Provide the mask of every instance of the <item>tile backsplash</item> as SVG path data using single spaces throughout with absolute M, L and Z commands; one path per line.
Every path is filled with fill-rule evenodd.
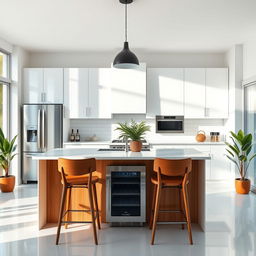
M 209 136 L 211 131 L 216 132 L 220 132 L 221 136 L 221 140 L 225 140 L 225 135 L 227 131 L 225 129 L 225 120 L 221 119 L 185 119 L 184 124 L 184 133 L 163 134 L 159 133 L 155 133 L 155 119 L 146 119 L 145 115 L 135 115 L 121 114 L 119 115 L 113 115 L 113 119 L 71 119 L 69 133 L 73 129 L 79 129 L 81 137 L 81 141 L 85 141 L 89 140 L 94 135 L 96 135 L 98 140 L 103 141 L 109 141 L 113 139 L 117 139 L 119 135 L 119 131 L 115 131 L 118 122 L 123 122 L 127 121 L 129 122 L 132 118 L 136 121 L 140 121 L 145 120 L 151 127 L 151 131 L 147 133 L 146 138 L 149 141 L 168 141 L 172 142 L 179 141 L 194 141 L 197 131 L 202 130 L 206 131 L 207 138 L 209 141 Z

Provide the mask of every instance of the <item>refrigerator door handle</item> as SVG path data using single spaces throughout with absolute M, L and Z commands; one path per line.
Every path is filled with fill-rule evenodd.
M 42 109 L 42 149 L 45 149 L 45 136 L 46 138 L 45 129 L 45 111 L 46 110 Z
M 37 141 L 38 149 L 41 149 L 41 111 L 39 108 L 38 113 L 38 118 L 37 122 L 38 128 L 38 137 Z

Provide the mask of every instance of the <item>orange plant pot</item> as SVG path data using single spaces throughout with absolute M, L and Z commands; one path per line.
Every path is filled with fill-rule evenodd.
M 242 180 L 239 178 L 238 177 L 235 181 L 236 192 L 239 194 L 248 194 L 250 190 L 250 185 L 251 183 L 249 179 Z
M 7 177 L 4 176 L 0 177 L 0 190 L 3 192 L 13 192 L 15 185 L 15 176 L 11 175 L 10 175 Z
M 130 148 L 132 152 L 140 152 L 142 148 L 142 142 L 140 141 L 131 141 L 130 144 Z

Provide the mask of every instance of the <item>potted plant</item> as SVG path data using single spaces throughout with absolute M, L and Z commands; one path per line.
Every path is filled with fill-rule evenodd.
M 225 150 L 227 150 L 228 154 L 226 155 L 236 166 L 239 172 L 241 178 L 237 178 L 235 181 L 236 192 L 240 194 L 248 194 L 250 190 L 250 180 L 246 178 L 247 173 L 250 162 L 255 158 L 256 154 L 250 155 L 251 150 L 253 145 L 252 144 L 252 134 L 246 134 L 241 130 L 239 130 L 237 134 L 233 132 L 229 132 L 232 133 L 230 137 L 233 143 L 232 145 L 226 141 L 226 145 L 229 147 Z
M 1 128 L 0 129 L 0 165 L 3 169 L 5 174 L 4 176 L 0 176 L 0 188 L 2 192 L 11 192 L 14 190 L 15 182 L 15 176 L 9 174 L 10 165 L 12 160 L 15 156 L 16 154 L 14 153 L 16 149 L 17 145 L 14 144 L 17 137 L 17 135 L 11 140 L 9 140 L 5 137 L 3 132 Z
M 145 133 L 148 131 L 150 131 L 150 126 L 146 125 L 146 122 L 144 121 L 137 123 L 133 119 L 129 125 L 127 122 L 123 123 L 118 123 L 119 127 L 116 128 L 117 131 L 118 129 L 121 133 L 119 137 L 119 138 L 124 139 L 131 139 L 130 146 L 131 151 L 134 152 L 140 152 L 142 147 L 142 143 L 141 140 L 144 139 Z

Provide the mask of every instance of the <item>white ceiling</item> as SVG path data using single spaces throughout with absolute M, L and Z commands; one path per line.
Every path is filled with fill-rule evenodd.
M 128 8 L 129 40 L 132 50 L 163 52 L 170 51 L 187 51 L 191 52 L 202 51 L 225 51 L 233 45 L 256 39 L 256 0 L 135 0 Z M 121 48 L 123 40 L 124 12 L 124 6 L 120 4 L 118 0 L 0 0 L 0 37 L 14 44 L 19 45 L 31 51 L 113 51 Z

